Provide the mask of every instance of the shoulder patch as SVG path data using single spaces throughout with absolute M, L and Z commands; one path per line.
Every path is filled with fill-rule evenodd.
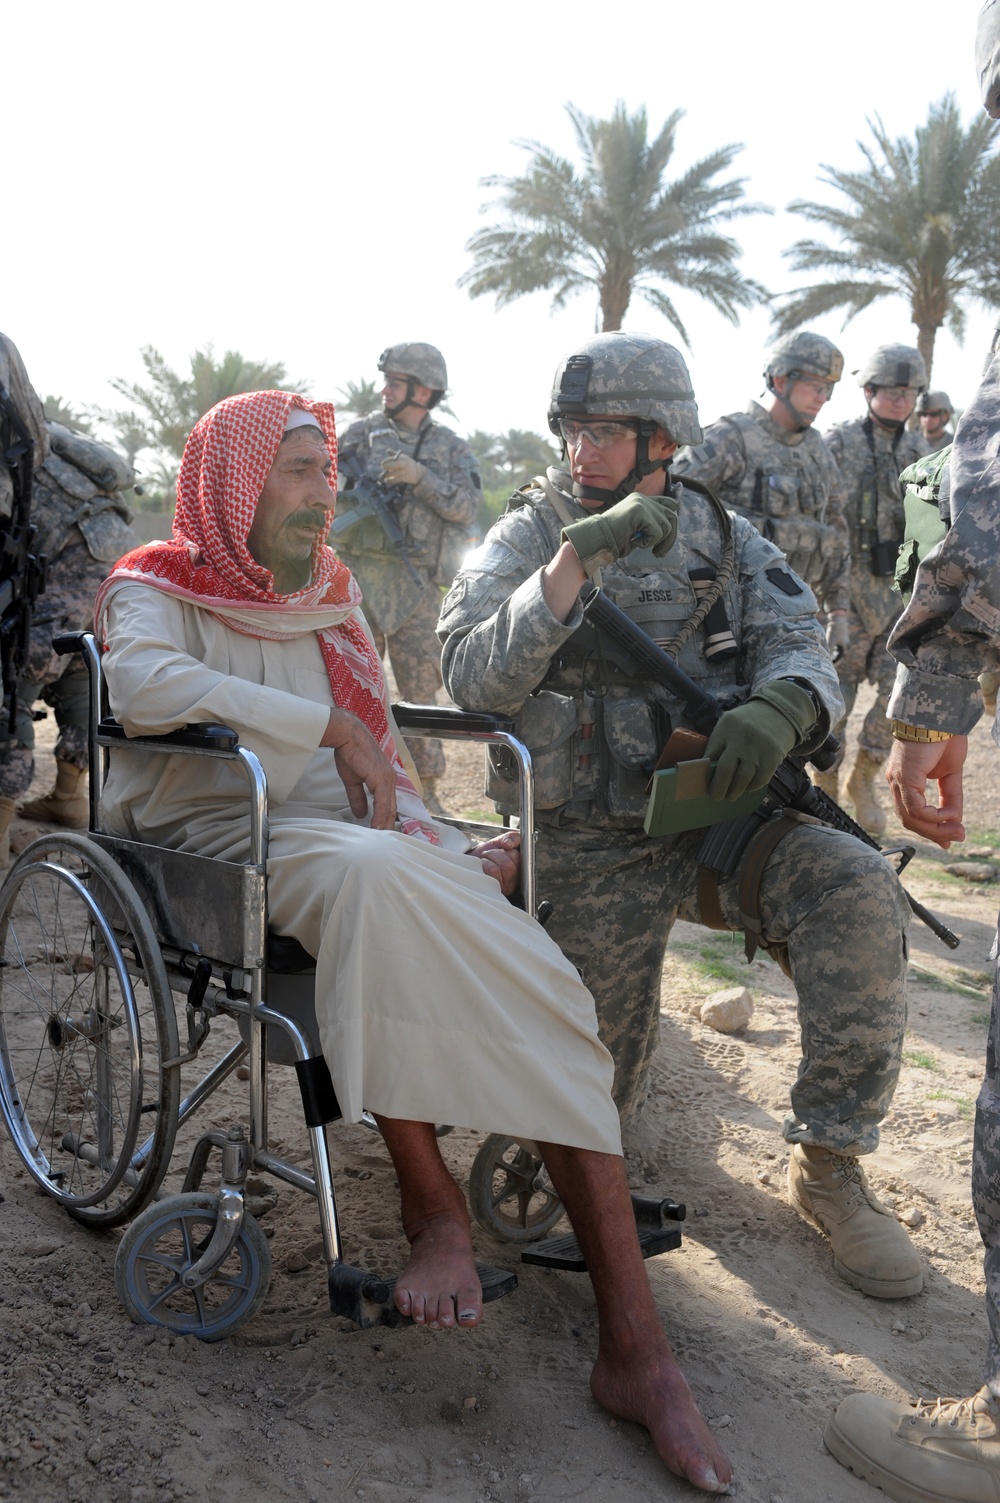
M 776 566 L 764 571 L 766 576 L 777 589 L 788 596 L 800 595 L 804 593 L 804 587 L 789 570 Z

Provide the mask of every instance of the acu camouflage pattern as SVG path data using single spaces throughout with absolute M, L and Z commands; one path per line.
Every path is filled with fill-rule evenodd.
M 20 417 L 33 441 L 34 452 L 33 460 L 36 476 L 49 454 L 49 437 L 41 402 L 31 384 L 17 347 L 8 337 L 0 332 L 0 383 L 9 393 Z M 5 464 L 0 464 L 0 517 L 10 517 L 13 501 L 13 481 Z
M 765 379 L 797 372 L 836 382 L 841 378 L 844 365 L 843 354 L 833 342 L 823 336 L 807 330 L 801 330 L 786 335 L 777 341 L 768 353 L 764 371 Z
M 565 624 L 555 621 L 543 597 L 539 571 L 557 551 L 562 523 L 541 490 L 527 489 L 519 494 L 455 581 L 439 621 L 446 687 L 459 705 L 515 713 L 518 733 L 531 749 L 537 777 L 539 888 L 556 906 L 549 930 L 580 970 L 594 995 L 602 1034 L 616 1061 L 615 1099 L 623 1114 L 638 1108 L 658 1034 L 660 978 L 664 950 L 676 916 L 698 920 L 694 834 L 650 839 L 642 830 L 648 773 L 671 726 L 683 724 L 682 707 L 668 692 L 634 677 L 586 627 L 578 603 Z M 785 1137 L 842 1152 L 872 1151 L 898 1075 L 904 1012 L 904 934 L 908 914 L 895 875 L 881 857 L 851 838 L 804 826 L 782 841 L 765 869 L 760 895 L 766 938 L 778 951 L 786 946 L 798 993 L 803 1054 Z M 722 663 L 707 661 L 702 631 L 680 648 L 677 660 L 699 685 L 726 703 L 737 703 L 767 680 L 787 676 L 808 682 L 822 707 L 821 729 L 840 717 L 842 704 L 811 591 L 789 573 L 779 551 L 738 515 L 733 520 L 737 569 L 724 599 L 740 656 Z M 601 572 L 607 594 L 653 637 L 667 646 L 696 608 L 689 570 L 721 562 L 719 521 L 704 497 L 680 487 L 679 533 L 674 549 L 662 560 L 641 549 Z M 489 792 L 504 811 L 515 809 L 515 781 L 499 756 L 491 764 Z M 743 928 L 734 880 L 722 888 L 723 915 L 734 931 Z M 548 476 L 575 517 L 587 512 L 569 495 L 570 477 L 551 469 Z
M 887 638 L 902 605 L 892 574 L 873 575 L 871 563 L 873 545 L 886 541 L 898 548 L 904 537 L 904 486 L 899 474 L 928 453 L 929 446 L 918 431 L 903 431 L 896 440 L 870 418 L 858 418 L 834 426 L 825 437 L 841 474 L 846 493 L 845 515 L 850 537 L 851 566 L 849 616 L 850 646 L 836 663 L 848 717 L 852 711 L 861 682 L 876 684 L 877 693 L 859 734 L 859 747 L 879 763 L 885 760 L 891 747 L 891 735 L 886 713 L 896 669 L 886 650 Z
M 555 372 L 548 413 L 549 428 L 557 436 L 559 418 L 591 415 L 656 422 L 678 444 L 697 444 L 703 436 L 687 364 L 676 348 L 652 336 L 616 331 L 594 336 L 561 360 Z M 576 366 L 576 380 L 567 379 Z
M 427 418 L 414 430 L 376 413 L 349 426 L 339 440 L 340 453 L 353 451 L 369 476 L 380 481 L 382 460 L 399 453 L 417 457 L 427 472 L 416 487 L 405 487 L 398 515 L 418 584 L 399 558 L 376 519 L 367 518 L 337 537 L 336 549 L 357 578 L 363 593 L 363 608 L 381 652 L 387 651 L 401 696 L 415 702 L 435 703 L 441 685 L 440 654 L 435 632 L 443 584 L 449 586 L 469 541 L 482 492 L 478 463 L 467 443 L 450 429 Z M 445 759 L 440 741 L 414 738 L 408 745 L 421 779 L 443 776 Z M 349 491 L 338 494 L 337 510 L 343 516 L 353 505 Z
M 821 436 L 811 427 L 797 433 L 783 429 L 759 403 L 751 402 L 747 412 L 728 415 L 709 427 L 700 446 L 683 449 L 672 464 L 673 472 L 681 479 L 688 474 L 713 488 L 726 506 L 747 518 L 785 553 L 791 568 L 810 584 L 825 610 L 846 609 L 849 601 L 850 557 L 846 525 L 843 513 L 845 497 L 837 466 Z
M 59 730 L 54 756 L 84 769 L 88 765 L 87 736 L 89 717 L 88 679 L 84 661 L 79 655 L 59 656 L 52 649 L 52 638 L 63 632 L 92 630 L 94 597 L 112 563 L 139 544 L 129 525 L 133 514 L 121 490 L 134 482 L 134 471 L 125 459 L 108 446 L 52 423 L 47 425 L 48 456 L 33 478 L 31 519 L 38 529 L 36 548 L 47 557 L 46 589 L 35 603 L 26 669 L 18 688 L 17 720 L 13 737 L 0 728 L 0 795 L 16 799 L 28 790 L 34 771 L 34 731 L 31 706 L 40 698 L 54 710 Z
M 1000 344 L 995 334 L 992 358 L 975 398 L 960 420 L 950 461 L 952 526 L 942 541 L 920 564 L 911 601 L 890 635 L 890 650 L 900 665 L 888 711 L 894 718 L 956 734 L 968 734 L 984 712 L 978 674 L 1000 663 Z M 994 983 L 985 1077 L 977 1102 L 972 1175 L 973 1202 L 985 1249 L 986 1299 L 990 1328 L 985 1380 L 1000 1397 L 1000 981 L 995 970 L 1000 931 L 994 949 Z M 993 740 L 1000 739 L 994 724 Z

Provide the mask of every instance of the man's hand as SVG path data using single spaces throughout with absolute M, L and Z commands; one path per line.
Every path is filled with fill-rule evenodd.
M 503 895 L 508 898 L 517 890 L 520 872 L 520 832 L 509 829 L 502 834 L 476 846 L 468 854 L 480 860 L 485 873 L 499 882 Z
M 371 827 L 375 829 L 392 829 L 396 822 L 396 772 L 367 728 L 354 714 L 335 708 L 330 711 L 328 726 L 320 745 L 334 748 L 337 769 L 345 785 L 352 812 L 362 818 L 368 811 L 367 787 L 372 797 L 372 812 Z
M 381 467 L 381 477 L 387 484 L 416 486 L 426 473 L 425 466 L 411 457 L 400 454 L 383 459 Z
M 826 633 L 827 643 L 834 661 L 837 662 L 850 647 L 850 634 L 847 610 L 832 610 L 827 614 Z
M 964 840 L 962 770 L 967 753 L 968 737 L 956 735 L 945 741 L 923 743 L 894 740 L 886 768 L 886 775 L 898 816 L 906 828 L 925 837 L 947 850 L 952 842 Z M 938 806 L 928 804 L 925 797 L 926 783 L 930 780 L 938 783 Z
M 633 493 L 617 503 L 605 512 L 595 513 L 568 525 L 562 531 L 562 540 L 570 543 L 588 573 L 626 556 L 635 548 L 651 548 L 656 557 L 664 557 L 673 546 L 677 531 L 678 499 L 670 495 L 655 496 Z

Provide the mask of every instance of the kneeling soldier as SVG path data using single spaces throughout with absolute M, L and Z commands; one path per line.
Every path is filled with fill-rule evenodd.
M 786 967 L 798 990 L 803 1055 L 783 1132 L 792 1147 L 788 1193 L 797 1212 L 829 1235 L 838 1272 L 857 1289 L 888 1299 L 916 1294 L 922 1286 L 922 1266 L 904 1231 L 868 1188 L 858 1157 L 873 1152 L 898 1076 L 904 1023 L 905 903 L 899 883 L 886 861 L 855 838 L 812 823 L 785 821 L 783 839 L 769 852 L 756 843 L 730 877 L 715 882 L 696 859 L 704 832 L 646 835 L 647 782 L 669 732 L 685 723 L 684 705 L 669 690 L 646 679 L 585 621 L 579 592 L 599 567 L 605 593 L 726 707 L 708 742 L 714 800 L 764 787 L 788 752 L 818 748 L 843 709 L 813 592 L 788 568 L 782 553 L 743 518 L 726 513 L 702 488 L 672 482 L 668 465 L 679 444 L 699 444 L 702 432 L 686 366 L 675 348 L 649 336 L 614 333 L 595 337 L 563 360 L 556 373 L 548 421 L 565 446 L 567 465 L 517 493 L 446 597 L 439 625 L 446 687 L 462 706 L 513 713 L 535 760 L 540 891 L 556 905 L 550 930 L 596 997 L 600 1031 L 616 1062 L 615 1097 L 623 1116 L 639 1105 L 658 1038 L 661 964 L 675 917 L 738 931 L 752 914 L 758 942 Z M 516 785 L 501 756 L 493 760 L 490 794 L 502 811 L 516 811 Z

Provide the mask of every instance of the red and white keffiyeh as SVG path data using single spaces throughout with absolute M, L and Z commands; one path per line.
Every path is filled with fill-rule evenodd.
M 126 582 L 139 582 L 196 604 L 246 635 L 285 641 L 316 631 L 335 705 L 356 715 L 368 728 L 396 769 L 401 829 L 439 843 L 439 837 L 399 757 L 388 723 L 385 681 L 380 660 L 358 617 L 362 593 L 350 572 L 319 534 L 313 547 L 310 585 L 288 596 L 274 595 L 272 573 L 253 559 L 246 544 L 261 490 L 273 463 L 292 408 L 308 412 L 325 437 L 333 467 L 330 484 L 335 488 L 337 444 L 333 405 L 277 390 L 240 393 L 219 403 L 199 420 L 187 441 L 179 473 L 172 541 L 155 542 L 134 550 L 119 561 L 98 592 L 95 615 L 99 637 L 106 642 L 108 602 L 116 589 Z

